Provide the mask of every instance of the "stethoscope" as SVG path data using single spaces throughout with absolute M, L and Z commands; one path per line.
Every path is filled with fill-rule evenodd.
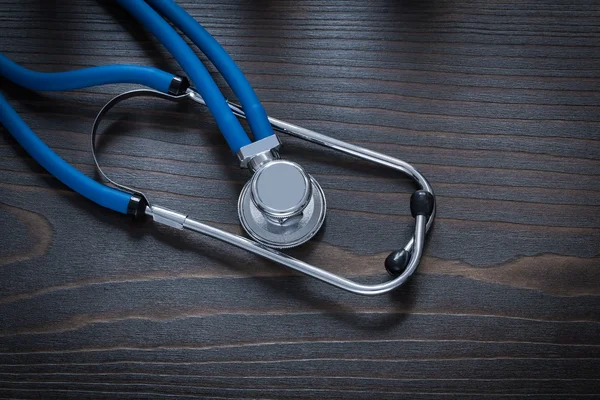
M 102 184 L 88 177 L 63 160 L 39 139 L 0 94 L 0 121 L 31 156 L 50 173 L 75 191 L 102 206 L 134 217 L 151 216 L 154 221 L 174 228 L 195 231 L 230 244 L 350 292 L 366 295 L 382 294 L 400 286 L 415 272 L 422 256 L 425 238 L 433 222 L 435 214 L 435 198 L 430 184 L 420 172 L 407 162 L 326 136 L 322 134 L 268 116 L 246 78 L 228 54 L 204 28 L 172 0 L 116 0 L 121 5 L 151 32 L 171 53 L 195 85 L 191 88 L 188 79 L 153 68 L 129 65 L 115 65 L 89 68 L 61 73 L 40 73 L 23 68 L 0 54 L 0 75 L 21 86 L 38 91 L 70 90 L 111 83 L 134 83 L 151 88 L 131 91 L 116 96 L 101 109 L 93 125 L 91 139 L 92 154 L 98 170 L 113 187 Z M 151 203 L 146 195 L 139 191 L 114 181 L 103 172 L 96 156 L 96 135 L 102 119 L 118 103 L 137 96 L 149 96 L 175 101 L 192 101 L 208 107 L 231 150 L 236 154 L 241 167 L 252 171 L 252 176 L 242 190 L 238 202 L 238 213 L 241 224 L 251 239 L 230 233 L 193 219 L 182 213 Z M 298 246 L 313 238 L 323 224 L 326 214 L 326 201 L 324 193 L 318 182 L 297 163 L 282 159 L 280 155 L 281 142 L 273 131 L 287 134 L 339 152 L 401 172 L 414 180 L 420 188 L 412 194 L 410 201 L 411 214 L 415 219 L 414 235 L 403 248 L 391 253 L 385 260 L 385 267 L 393 278 L 387 282 L 370 285 L 358 283 L 296 259 L 278 250 Z M 191 49 L 168 23 L 160 16 L 159 12 L 191 39 L 220 72 L 240 101 L 241 106 L 227 101 L 204 66 Z M 237 118 L 247 119 L 254 138 L 252 143 Z

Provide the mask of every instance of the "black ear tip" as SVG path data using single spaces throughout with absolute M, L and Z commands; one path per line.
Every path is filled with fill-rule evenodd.
M 393 276 L 397 276 L 403 273 L 407 266 L 409 262 L 410 258 L 410 253 L 402 249 L 401 250 L 395 251 L 389 254 L 385 261 L 385 267 L 389 274 Z
M 420 190 L 413 193 L 411 197 L 410 202 L 411 213 L 414 218 L 418 215 L 423 215 L 429 217 L 433 212 L 435 204 L 435 199 L 432 193 L 424 190 Z

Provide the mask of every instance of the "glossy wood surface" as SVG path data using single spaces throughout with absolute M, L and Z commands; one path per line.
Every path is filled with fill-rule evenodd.
M 19 399 L 165 399 L 281 399 L 596 398 L 600 393 L 600 3 L 591 1 L 344 1 L 190 0 L 178 2 L 209 30 L 243 69 L 270 115 L 412 162 L 431 182 L 437 194 L 438 214 L 421 266 L 409 284 L 389 295 L 367 298 L 345 293 L 202 236 L 132 220 L 94 205 L 66 188 L 37 165 L 2 127 L 0 138 L 0 397 Z M 236 199 L 249 174 L 239 169 L 208 112 L 193 104 L 175 105 L 155 100 L 134 100 L 115 110 L 103 126 L 101 161 L 113 178 L 144 190 L 155 202 L 239 234 Z M 366 283 L 385 280 L 384 256 L 405 242 L 412 230 L 408 199 L 413 188 L 410 181 L 393 173 L 284 136 L 283 156 L 301 163 L 324 187 L 329 207 L 325 228 L 314 241 L 288 253 Z M 22 65 L 43 72 L 117 63 L 152 65 L 175 73 L 181 70 L 161 46 L 113 2 L 80 1 L 0 0 L 0 52 Z M 1 92 L 37 134 L 63 158 L 90 176 L 95 176 L 89 145 L 89 129 L 98 110 L 111 96 L 134 86 L 110 86 L 60 93 L 35 93 L 0 79 Z M 209 69 L 228 98 L 234 96 L 211 65 Z

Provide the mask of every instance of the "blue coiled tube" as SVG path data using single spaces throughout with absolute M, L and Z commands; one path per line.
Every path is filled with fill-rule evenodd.
M 236 152 L 242 147 L 251 143 L 250 140 L 237 119 L 229 108 L 224 97 L 205 67 L 185 42 L 161 16 L 142 0 L 117 0 L 117 2 L 131 14 L 151 32 L 162 43 L 178 62 L 191 80 L 209 108 L 232 151 Z
M 42 91 L 55 91 L 70 90 L 106 84 L 130 83 L 144 85 L 167 94 L 174 75 L 155 68 L 131 65 L 114 65 L 94 67 L 65 72 L 49 73 L 32 71 L 15 63 L 0 53 L 0 75 L 18 85 L 31 90 Z
M 182 8 L 172 0 L 145 0 L 161 13 L 189 37 L 217 68 L 237 96 L 247 117 L 248 122 L 256 140 L 262 139 L 274 134 L 265 111 L 249 82 L 234 61 L 218 42 L 192 17 Z
M 104 207 L 126 214 L 131 195 L 127 193 L 111 188 L 96 181 L 80 172 L 65 161 L 47 146 L 28 126 L 0 93 L 0 122 L 32 157 L 51 174 L 73 190 Z

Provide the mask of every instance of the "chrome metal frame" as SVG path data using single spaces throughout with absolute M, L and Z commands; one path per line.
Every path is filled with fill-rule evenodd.
M 188 217 L 184 214 L 156 205 L 149 205 L 146 209 L 146 214 L 151 215 L 155 221 L 179 229 L 185 229 L 201 233 L 235 246 L 350 292 L 363 295 L 376 295 L 388 292 L 402 285 L 416 270 L 423 252 L 425 237 L 433 222 L 435 215 L 435 207 L 428 219 L 422 215 L 416 215 L 414 235 L 403 248 L 411 254 L 410 260 L 402 274 L 384 283 L 368 285 L 358 283 L 304 262 L 254 241 L 222 230 Z M 424 176 L 409 163 L 383 154 L 341 141 L 299 126 L 269 117 L 269 121 L 275 130 L 376 164 L 396 170 L 410 177 L 418 184 L 420 189 L 434 194 L 431 186 Z M 95 156 L 95 134 L 101 120 L 109 110 L 121 101 L 138 96 L 151 96 L 176 101 L 190 99 L 202 105 L 206 105 L 201 96 L 194 89 L 188 89 L 185 94 L 178 96 L 166 94 L 152 90 L 141 89 L 124 93 L 113 98 L 99 113 L 94 124 L 92 144 L 96 165 L 104 177 L 119 187 L 138 194 L 140 192 L 112 181 L 102 172 Z M 235 115 L 241 118 L 246 118 L 244 111 L 238 104 L 227 102 Z

